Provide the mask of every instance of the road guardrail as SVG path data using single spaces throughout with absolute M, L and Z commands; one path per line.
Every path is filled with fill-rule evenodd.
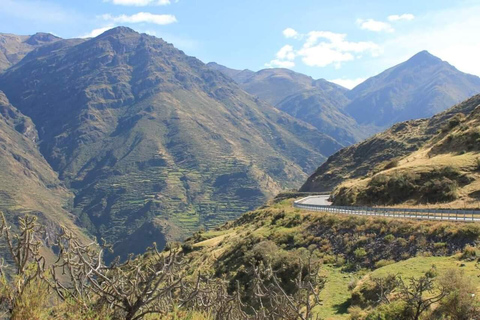
M 295 201 L 293 205 L 296 208 L 313 211 L 318 211 L 339 214 L 359 215 L 370 216 L 375 216 L 412 219 L 446 221 L 471 222 L 480 222 L 480 210 L 461 210 L 439 209 L 421 209 L 399 208 L 369 207 L 338 206 L 307 204 L 300 203 L 307 198 Z

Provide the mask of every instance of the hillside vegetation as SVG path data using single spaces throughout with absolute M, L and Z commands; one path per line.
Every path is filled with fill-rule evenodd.
M 196 233 L 181 246 L 189 252 L 185 258 L 198 270 L 224 277 L 230 281 L 230 287 L 234 288 L 239 284 L 247 293 L 254 278 L 252 266 L 262 264 L 271 266 L 287 284 L 301 266 L 301 262 L 314 256 L 322 262 L 320 274 L 325 277 L 325 286 L 321 294 L 322 304 L 314 310 L 323 319 L 364 319 L 370 313 L 374 314 L 377 307 L 381 309 L 385 307 L 375 303 L 378 298 L 375 292 L 366 293 L 365 288 L 374 279 L 390 276 L 401 276 L 406 282 L 411 277 L 419 278 L 433 268 L 440 275 L 461 270 L 471 278 L 476 288 L 476 292 L 480 292 L 480 281 L 476 278 L 480 273 L 476 267 L 477 249 L 473 249 L 478 243 L 480 232 L 480 226 L 476 224 L 461 224 L 362 217 L 303 211 L 292 208 L 292 198 L 248 213 L 235 221 L 213 231 Z M 358 299 L 373 299 L 370 303 L 362 304 Z M 473 259 L 463 260 L 462 253 L 464 258 L 473 254 Z
M 476 224 L 404 220 L 353 216 L 301 211 L 292 207 L 293 199 L 286 199 L 245 214 L 240 218 L 214 230 L 197 232 L 180 246 L 169 244 L 163 253 L 154 245 L 142 256 L 106 267 L 100 254 L 92 247 L 81 245 L 67 233 L 55 238 L 60 249 L 57 262 L 48 270 L 41 264 L 32 264 L 27 270 L 17 272 L 15 286 L 4 279 L 0 286 L 5 298 L 1 308 L 14 319 L 51 317 L 83 319 L 100 318 L 148 319 L 158 317 L 169 319 L 265 320 L 270 319 L 355 319 L 360 320 L 383 319 L 414 320 L 425 319 L 476 319 L 480 305 L 477 297 L 480 292 L 479 249 L 480 225 Z M 31 257 L 37 259 L 41 257 L 36 246 L 30 243 Z M 68 279 L 83 279 L 73 287 Z M 68 271 L 59 276 L 65 265 Z M 2 235 L 9 230 L 2 226 Z
M 473 122 L 465 123 L 463 127 L 471 125 L 470 130 L 476 131 L 475 113 L 472 113 L 480 103 L 480 96 L 477 95 L 429 119 L 412 120 L 394 125 L 389 129 L 370 138 L 358 144 L 341 150 L 332 156 L 311 175 L 300 190 L 309 192 L 320 191 L 331 191 L 337 186 L 344 182 L 369 178 L 382 171 L 392 169 L 402 163 L 410 163 L 413 169 L 413 158 L 418 160 L 422 159 L 432 161 L 432 170 L 435 166 L 435 159 L 444 159 L 450 157 L 452 161 L 444 163 L 444 167 L 458 159 L 463 159 L 458 157 L 460 152 L 469 154 L 465 156 L 474 160 L 476 151 L 475 147 L 468 149 L 464 142 L 458 145 L 461 149 L 463 145 L 464 150 L 453 150 L 449 151 L 445 149 L 443 155 L 438 154 L 439 158 L 425 154 L 428 148 L 432 148 L 444 139 L 448 139 L 448 133 L 458 130 L 460 126 L 449 127 L 450 125 L 464 119 L 466 115 L 471 115 Z M 419 154 L 411 157 L 415 153 Z
M 378 164 L 368 173 L 366 177 L 348 180 L 336 188 L 334 195 L 336 204 L 371 205 L 435 205 L 444 207 L 463 208 L 479 208 L 480 178 L 479 172 L 480 166 L 480 97 L 476 96 L 449 111 L 447 118 L 440 114 L 436 119 L 444 117 L 434 128 L 439 129 L 416 150 L 389 161 Z M 435 117 L 430 122 L 435 121 Z

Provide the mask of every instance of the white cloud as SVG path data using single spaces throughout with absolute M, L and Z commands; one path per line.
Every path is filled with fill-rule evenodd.
M 414 20 L 415 16 L 412 14 L 403 14 L 401 15 L 392 15 L 388 16 L 388 20 L 393 22 L 396 21 L 405 20 L 409 21 Z
M 113 16 L 110 14 L 105 14 L 101 16 L 104 20 L 113 22 L 114 23 L 150 23 L 154 24 L 163 25 L 171 24 L 177 22 L 177 18 L 173 15 L 163 14 L 159 15 L 146 12 L 141 12 L 131 15 L 125 15 L 125 14 L 117 16 Z
M 296 64 L 292 61 L 285 61 L 276 59 L 264 65 L 268 68 L 293 68 L 295 65 Z
M 301 56 L 304 63 L 309 66 L 324 67 L 333 64 L 336 68 L 340 68 L 342 63 L 347 61 L 351 61 L 355 59 L 355 54 L 365 53 L 369 53 L 373 56 L 378 56 L 381 52 L 381 48 L 373 42 L 350 42 L 346 40 L 346 34 L 342 34 L 325 31 L 313 31 L 308 34 L 307 39 L 302 48 L 296 52 L 297 56 Z
M 275 67 L 284 68 L 293 68 L 295 65 L 294 60 L 296 56 L 294 49 L 291 45 L 286 45 L 280 49 L 277 53 L 276 55 L 276 59 L 273 60 L 268 63 L 265 64 L 266 67 L 271 68 L 277 68 Z
M 371 56 L 377 56 L 383 51 L 378 45 L 372 42 L 351 42 L 346 40 L 347 35 L 328 31 L 312 31 L 307 34 L 300 34 L 295 31 L 295 38 L 298 40 L 302 39 L 304 41 L 303 46 L 297 49 L 290 45 L 283 46 L 277 53 L 275 59 L 265 64 L 268 67 L 280 67 L 291 68 L 295 66 L 295 58 L 300 57 L 306 66 L 325 67 L 332 64 L 336 69 L 341 68 L 342 63 L 360 58 L 362 53 L 370 53 Z M 287 34 L 293 35 L 293 32 L 287 32 Z
M 283 35 L 287 38 L 297 38 L 299 34 L 298 33 L 297 31 L 291 28 L 288 28 L 283 31 Z
M 303 39 L 303 46 L 297 49 L 290 45 L 286 45 L 277 52 L 275 59 L 265 64 L 268 67 L 280 66 L 290 68 L 295 66 L 294 60 L 299 56 L 307 66 L 324 67 L 331 65 L 338 69 L 342 67 L 342 63 L 360 58 L 362 53 L 370 53 L 371 56 L 378 56 L 382 51 L 378 45 L 372 42 L 351 42 L 346 40 L 347 35 L 328 31 L 312 31 L 307 34 L 300 34 L 296 32 L 295 36 L 297 40 Z M 293 32 L 287 34 L 293 35 Z
M 115 26 L 108 26 L 106 27 L 105 27 L 94 29 L 90 32 L 86 34 L 80 36 L 80 38 L 91 38 L 96 37 L 101 34 L 108 30 L 112 29 Z
M 337 84 L 349 89 L 352 89 L 358 85 L 366 80 L 365 78 L 348 79 L 342 78 L 338 78 L 340 79 L 327 80 L 329 81 Z
M 367 20 L 362 19 L 358 19 L 357 22 L 361 29 L 366 30 L 377 32 L 393 32 L 394 30 L 391 25 L 385 22 L 373 20 L 374 19 L 365 19 Z
M 104 2 L 110 2 L 116 5 L 131 6 L 137 6 L 162 5 L 168 5 L 171 3 L 170 0 L 104 0 Z
M 295 55 L 293 47 L 290 45 L 286 45 L 283 47 L 277 52 L 276 57 L 281 60 L 285 60 L 292 61 L 295 59 Z

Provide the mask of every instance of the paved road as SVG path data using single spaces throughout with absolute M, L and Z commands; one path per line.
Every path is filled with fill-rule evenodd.
M 330 198 L 330 195 L 320 195 L 318 196 L 313 196 L 304 198 L 298 201 L 298 203 L 309 205 L 321 205 L 323 206 L 332 204 L 333 203 L 327 200 Z
M 294 206 L 301 209 L 312 211 L 321 211 L 335 213 L 357 215 L 379 216 L 384 217 L 401 218 L 425 220 L 438 220 L 462 222 L 480 222 L 480 211 L 470 210 L 447 210 L 425 209 L 391 208 L 376 208 L 354 207 L 342 207 L 332 206 L 330 201 L 328 201 L 330 195 L 320 195 L 316 196 L 311 196 L 295 201 Z

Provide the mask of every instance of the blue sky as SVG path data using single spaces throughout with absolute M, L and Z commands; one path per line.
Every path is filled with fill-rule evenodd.
M 315 78 L 324 78 L 350 87 L 359 82 L 407 59 L 421 50 L 427 50 L 452 64 L 464 72 L 480 75 L 480 0 L 459 0 L 455 1 L 431 0 L 374 1 L 272 0 L 92 0 L 0 0 L 0 32 L 23 34 L 32 34 L 38 31 L 50 32 L 65 38 L 92 36 L 113 26 L 124 25 L 162 38 L 205 62 L 214 61 L 232 68 L 257 70 L 269 67 L 287 67 Z

